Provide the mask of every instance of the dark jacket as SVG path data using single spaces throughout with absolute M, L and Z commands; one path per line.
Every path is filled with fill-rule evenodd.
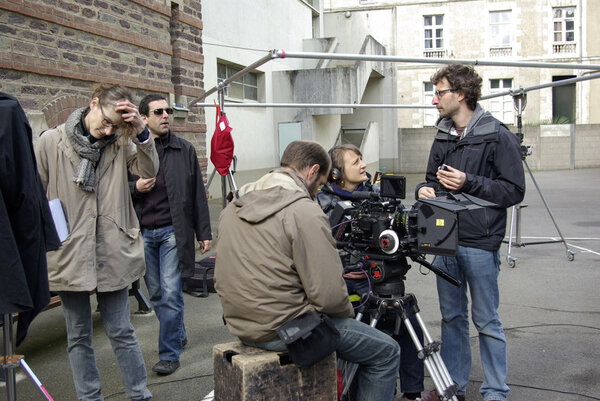
M 459 215 L 459 245 L 493 251 L 498 250 L 505 234 L 506 222 L 506 208 L 522 201 L 525 191 L 525 182 L 519 140 L 505 125 L 477 105 L 473 115 L 466 128 L 467 135 L 462 139 L 458 136 L 449 134 L 454 122 L 448 118 L 440 118 L 436 125 L 438 130 L 431 148 L 426 175 L 426 182 L 418 185 L 415 192 L 415 198 L 421 186 L 431 186 L 437 191 L 441 189 L 436 177 L 438 167 L 444 164 L 448 165 L 466 173 L 466 180 L 460 192 L 468 194 L 494 203 L 499 206 L 464 212 Z
M 17 346 L 25 338 L 29 324 L 33 319 L 49 302 L 49 290 L 47 270 L 46 251 L 59 248 L 60 244 L 37 169 L 32 142 L 32 131 L 25 114 L 16 99 L 0 92 L 0 171 L 0 259 L 2 260 L 0 272 L 0 314 L 19 312 L 17 332 Z
M 337 203 L 341 200 L 352 200 L 352 192 L 349 192 L 338 187 L 333 183 L 327 182 L 317 194 L 317 201 L 326 215 L 330 216 Z M 368 180 L 359 186 L 354 192 L 368 191 L 369 192 L 378 191 L 378 186 L 371 184 L 371 177 L 367 172 Z
M 157 147 L 164 146 L 163 152 L 159 152 L 160 167 L 158 175 L 164 175 L 175 236 L 179 261 L 179 266 L 183 277 L 190 277 L 193 273 L 195 258 L 195 247 L 194 236 L 199 241 L 212 239 L 208 204 L 202 175 L 195 149 L 191 143 L 169 132 L 166 138 L 156 139 Z M 138 177 L 132 176 L 130 180 L 130 187 L 136 213 L 140 220 L 146 196 L 135 189 L 135 183 Z

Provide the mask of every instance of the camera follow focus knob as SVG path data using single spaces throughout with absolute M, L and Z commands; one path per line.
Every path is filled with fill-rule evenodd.
M 379 245 L 383 252 L 387 254 L 393 254 L 398 250 L 400 241 L 396 232 L 390 229 L 381 232 L 379 239 Z

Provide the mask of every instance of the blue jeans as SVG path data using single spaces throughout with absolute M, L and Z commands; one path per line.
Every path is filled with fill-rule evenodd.
M 120 369 L 127 397 L 133 400 L 141 400 L 150 398 L 151 394 L 147 387 L 146 369 L 142 354 L 132 325 L 130 321 L 130 312 L 128 288 L 119 291 L 97 293 L 98 306 L 102 319 L 105 332 L 109 338 Z M 93 330 L 89 292 L 78 292 L 60 291 L 60 295 L 67 328 L 67 349 L 78 399 L 84 401 L 102 401 L 101 382 L 92 345 L 92 338 Z
M 400 349 L 397 343 L 389 336 L 378 330 L 373 328 L 368 325 L 350 318 L 331 318 L 340 333 L 340 338 L 336 352 L 338 358 L 361 365 L 357 374 L 358 386 L 357 400 L 364 401 L 393 401 L 395 390 L 400 359 Z M 279 339 L 266 342 L 258 343 L 243 341 L 247 345 L 274 351 L 282 352 L 286 350 L 285 344 Z
M 146 266 L 145 280 L 148 290 L 150 299 L 160 324 L 158 349 L 160 360 L 173 361 L 178 361 L 182 351 L 183 343 L 187 337 L 184 326 L 184 313 L 183 282 L 181 275 L 173 225 L 154 229 L 142 229 L 144 243 Z
M 454 277 L 462 281 L 463 285 L 460 289 L 437 276 L 437 285 L 442 321 L 442 345 L 441 354 L 452 378 L 458 384 L 460 395 L 465 393 L 471 370 L 471 352 L 469 334 L 467 285 L 469 289 L 472 302 L 471 308 L 472 320 L 478 332 L 481 361 L 484 373 L 484 380 L 480 388 L 484 400 L 506 400 L 510 388 L 505 384 L 507 373 L 507 354 L 505 337 L 501 321 L 497 311 L 499 304 L 498 278 L 500 262 L 499 251 L 491 251 L 459 246 L 457 257 L 435 257 L 434 265 Z

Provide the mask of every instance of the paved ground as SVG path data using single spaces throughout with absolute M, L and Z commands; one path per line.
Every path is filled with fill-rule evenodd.
M 534 173 L 535 177 L 571 249 L 577 252 L 574 261 L 567 261 L 564 244 L 558 243 L 513 247 L 511 255 L 517 258 L 515 269 L 506 264 L 507 246 L 502 247 L 501 300 L 500 312 L 508 340 L 509 370 L 508 383 L 511 388 L 511 400 L 577 401 L 600 400 L 600 190 L 600 169 Z M 220 304 L 217 296 L 213 293 L 207 298 L 196 298 L 186 295 L 186 324 L 190 340 L 181 360 L 182 368 L 171 376 L 158 377 L 149 370 L 157 360 L 156 348 L 158 323 L 154 314 L 144 315 L 133 314 L 132 318 L 147 365 L 149 386 L 156 400 L 185 401 L 201 401 L 213 388 L 211 349 L 214 344 L 233 340 L 221 320 Z M 41 314 L 32 324 L 29 336 L 17 352 L 25 355 L 27 361 L 54 399 L 63 401 L 76 399 L 65 348 L 65 330 L 61 307 Z M 558 238 L 558 234 L 529 176 L 528 188 L 521 219 L 522 241 L 526 243 Z M 100 318 L 96 315 L 94 342 L 99 368 L 102 375 L 105 399 L 113 401 L 126 400 L 113 353 L 103 332 Z M 414 266 L 407 276 L 407 291 L 415 293 L 419 300 L 423 317 L 434 338 L 439 339 L 440 318 L 433 274 L 420 275 L 418 266 Z M 480 400 L 478 389 L 483 378 L 478 351 L 478 340 L 472 328 L 473 367 L 467 400 Z M 17 388 L 18 400 L 42 400 L 31 381 L 21 373 Z M 216 221 L 222 203 L 211 202 L 212 220 Z M 409 175 L 407 185 L 411 190 L 422 177 Z M 426 377 L 426 388 L 433 389 L 431 381 Z M 4 389 L 0 389 L 0 401 L 5 399 Z M 132 312 L 138 305 L 132 301 Z

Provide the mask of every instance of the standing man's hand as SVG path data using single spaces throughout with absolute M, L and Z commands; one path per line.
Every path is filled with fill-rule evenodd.
M 201 246 L 201 254 L 203 254 L 207 252 L 211 249 L 212 243 L 212 241 L 210 240 L 202 240 L 204 241 L 199 241 L 199 243 Z
M 145 178 L 139 178 L 136 182 L 136 190 L 140 193 L 145 193 L 149 192 L 153 189 L 155 185 L 156 179 L 155 177 L 151 178 L 143 179 Z
M 463 186 L 466 179 L 466 174 L 459 170 L 445 164 L 445 169 L 439 169 L 437 173 L 437 178 L 440 184 L 450 191 L 460 190 Z

